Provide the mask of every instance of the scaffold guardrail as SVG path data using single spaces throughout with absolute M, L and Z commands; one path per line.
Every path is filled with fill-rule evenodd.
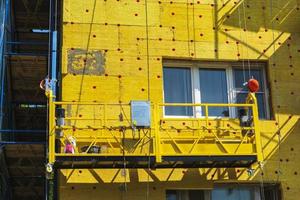
M 151 104 L 151 127 L 134 127 L 130 117 L 130 104 L 106 104 L 95 102 L 53 102 L 51 91 L 48 92 L 49 102 L 49 163 L 54 164 L 58 161 L 65 160 L 72 163 L 93 161 L 95 162 L 122 161 L 123 158 L 138 162 L 139 158 L 144 161 L 151 157 L 156 167 L 165 162 L 174 163 L 181 163 L 180 159 L 185 158 L 198 158 L 204 159 L 208 157 L 224 158 L 225 165 L 230 158 L 234 157 L 235 163 L 239 157 L 255 158 L 254 161 L 262 161 L 259 124 L 257 105 L 257 101 L 254 93 L 249 93 L 245 104 L 210 104 L 206 103 L 196 104 Z M 209 109 L 213 107 L 243 108 L 247 110 L 249 123 L 242 125 L 238 118 L 218 118 L 209 116 Z M 195 108 L 200 107 L 204 108 L 204 115 L 199 117 L 179 117 L 181 118 L 168 117 L 164 115 L 164 108 L 171 107 L 177 107 L 182 106 Z M 65 110 L 64 122 L 61 124 L 57 116 L 57 108 Z

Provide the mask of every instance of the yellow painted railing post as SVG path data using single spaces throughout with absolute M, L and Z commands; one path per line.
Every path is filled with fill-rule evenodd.
M 154 104 L 154 110 L 153 108 L 154 112 L 153 115 L 154 121 L 153 119 L 154 124 L 154 128 L 155 144 L 155 150 L 156 162 L 162 162 L 162 158 L 160 148 L 160 139 L 159 126 L 158 122 L 159 124 L 159 120 L 158 118 L 160 113 L 159 110 L 159 106 L 156 104 Z
M 49 124 L 48 131 L 49 135 L 48 142 L 48 162 L 52 164 L 55 162 L 55 106 L 53 102 L 53 94 L 51 90 L 50 90 L 46 92 L 48 97 L 49 103 Z
M 252 105 L 253 113 L 253 119 L 255 135 L 255 139 L 256 147 L 257 157 L 259 162 L 263 161 L 262 147 L 261 143 L 261 139 L 259 123 L 259 114 L 258 109 L 257 100 L 255 96 L 255 93 L 250 93 L 249 95 L 251 99 L 253 102 L 253 107 Z

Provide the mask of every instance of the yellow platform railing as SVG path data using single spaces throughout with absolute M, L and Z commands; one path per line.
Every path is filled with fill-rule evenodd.
M 100 156 L 104 157 L 115 156 L 154 156 L 158 163 L 163 162 L 163 156 L 197 156 L 201 155 L 210 156 L 223 156 L 256 155 L 258 161 L 262 161 L 260 135 L 257 102 L 254 93 L 249 93 L 245 104 L 210 104 L 206 103 L 202 104 L 151 104 L 151 127 L 147 128 L 137 128 L 132 125 L 130 115 L 130 104 L 106 104 L 95 102 L 53 102 L 51 91 L 47 91 L 49 99 L 49 134 L 48 155 L 49 163 L 54 164 L 58 157 L 66 156 L 79 157 Z M 231 118 L 227 117 L 219 118 L 209 116 L 209 109 L 213 107 L 242 108 L 248 110 L 250 122 L 247 126 L 241 125 L 238 118 Z M 183 107 L 204 108 L 204 115 L 199 117 L 194 116 L 177 118 L 165 116 L 164 111 L 166 107 Z M 58 125 L 56 115 L 56 108 L 62 108 L 65 110 L 64 125 Z M 74 150 L 72 153 L 64 151 L 66 144 L 71 144 Z M 97 151 L 90 151 L 97 146 Z

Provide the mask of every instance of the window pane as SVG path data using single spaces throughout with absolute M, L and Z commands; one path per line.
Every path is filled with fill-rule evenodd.
M 212 191 L 212 200 L 221 200 L 219 199 L 226 200 L 241 200 L 239 199 L 246 200 L 253 200 L 255 195 L 254 196 L 255 191 L 254 188 L 249 188 L 242 187 L 238 188 L 217 188 Z
M 283 198 L 281 198 L 281 194 L 280 185 L 278 184 L 268 184 L 264 185 L 264 187 L 263 191 L 261 190 L 260 191 L 262 197 L 262 192 L 265 192 L 264 193 L 264 199 L 267 200 L 279 200 Z
M 245 69 L 246 70 L 240 69 L 234 69 L 234 86 L 238 92 L 239 91 L 241 90 L 244 91 L 248 91 L 248 88 L 245 86 L 242 85 L 249 80 L 249 79 L 253 77 L 254 78 L 259 81 L 260 87 L 259 91 L 264 91 L 264 85 L 263 73 L 261 69 L 251 69 L 250 72 L 250 77 L 249 75 L 249 71 Z
M 190 68 L 177 68 L 165 67 L 163 71 L 164 79 L 164 97 L 165 103 L 192 103 L 192 99 L 191 76 L 191 72 Z M 189 116 L 193 116 L 193 111 L 192 113 L 193 108 L 191 107 L 176 107 L 170 106 L 165 108 L 165 113 L 166 115 Z
M 264 92 L 264 81 L 263 70 L 261 69 L 251 69 L 250 72 L 250 78 L 248 69 L 242 70 L 244 69 L 234 69 L 234 79 L 235 89 L 237 93 L 242 92 L 242 94 L 237 94 L 237 103 L 244 103 L 247 96 L 247 94 L 248 90 L 246 86 L 243 86 L 244 80 L 244 74 L 247 82 L 252 77 L 259 81 L 260 87 L 259 92 L 262 92 L 260 93 L 256 93 L 256 97 L 258 102 L 259 118 L 263 118 L 262 119 L 266 118 L 266 101 Z
M 204 191 L 202 190 L 190 190 L 189 193 L 189 200 L 205 200 Z
M 166 200 L 177 200 L 178 198 L 177 199 L 177 194 L 176 190 L 167 190 L 166 193 Z
M 226 72 L 225 69 L 201 69 L 199 70 L 200 74 L 200 83 L 201 99 L 201 103 L 228 103 L 227 86 L 226 76 Z M 227 107 L 210 107 L 209 110 L 209 116 L 229 116 L 229 112 Z M 205 115 L 205 110 L 203 110 L 201 114 Z
M 266 118 L 266 108 L 265 104 L 266 100 L 265 102 L 264 94 L 259 93 L 261 94 L 256 94 L 256 96 L 258 104 L 259 118 L 264 119 Z
M 237 92 L 236 99 L 236 103 L 245 103 L 246 101 L 246 100 L 248 93 L 242 92 L 238 93 Z
M 266 107 L 264 102 L 265 102 L 264 98 L 264 94 L 262 93 L 256 93 L 255 95 L 257 99 L 258 105 L 259 118 L 263 119 L 266 118 Z M 245 103 L 248 93 L 242 92 L 238 93 L 237 92 L 236 99 L 236 103 Z
M 166 193 L 166 200 L 206 200 L 205 197 L 205 191 L 203 190 L 167 190 Z

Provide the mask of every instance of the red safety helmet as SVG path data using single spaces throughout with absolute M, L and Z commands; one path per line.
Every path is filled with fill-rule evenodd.
M 250 91 L 251 92 L 257 92 L 259 89 L 259 83 L 256 79 L 252 78 L 250 80 L 249 78 L 248 85 L 247 83 L 248 88 Z

